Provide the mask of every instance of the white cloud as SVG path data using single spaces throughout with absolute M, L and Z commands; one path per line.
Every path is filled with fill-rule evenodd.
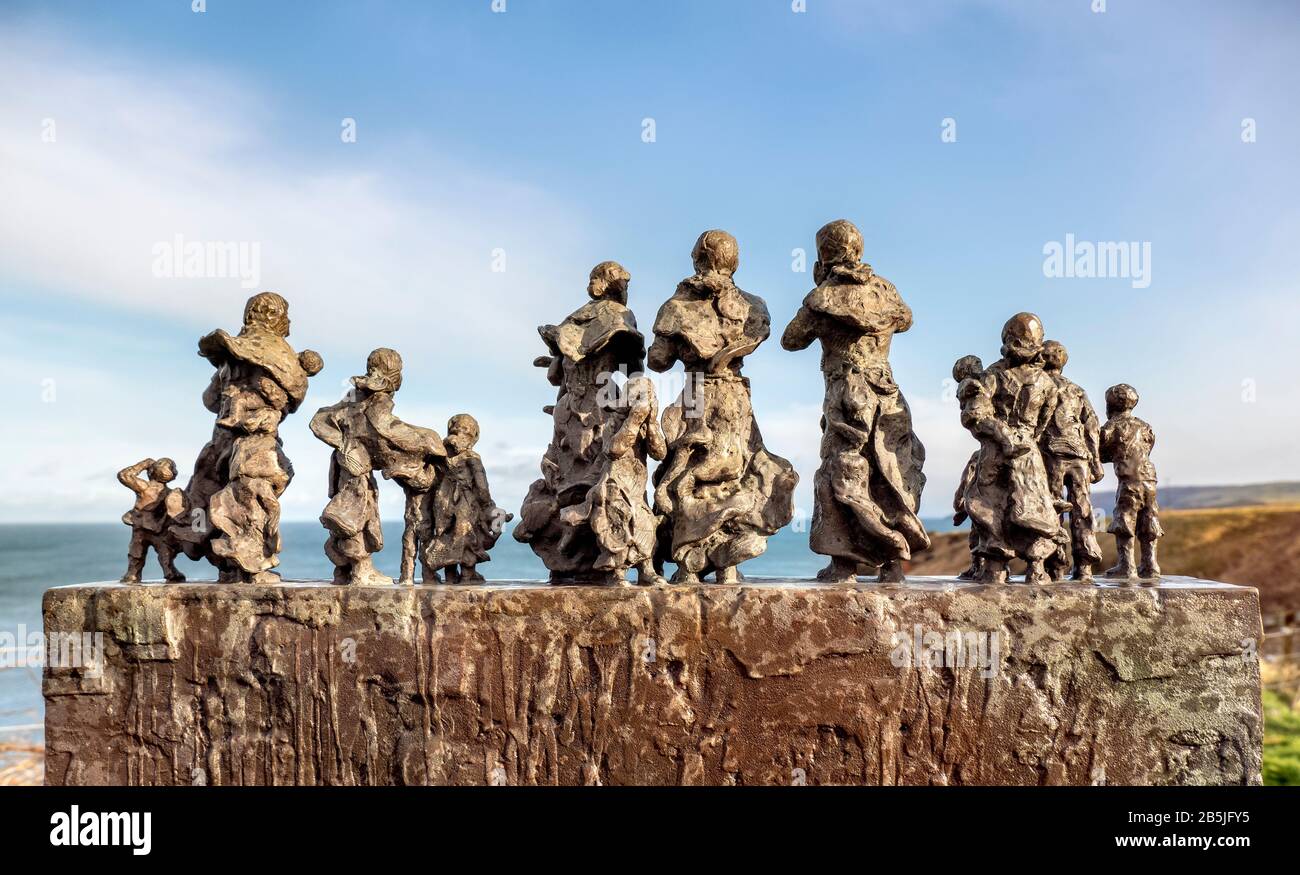
M 10 279 L 188 324 L 230 325 L 249 292 L 235 279 L 164 279 L 153 276 L 154 246 L 182 234 L 187 241 L 242 241 L 260 244 L 262 286 L 282 292 L 294 307 L 295 340 L 306 345 L 437 345 L 443 357 L 465 355 L 496 369 L 491 352 L 536 343 L 534 327 L 546 313 L 541 292 L 558 281 L 581 287 L 583 266 L 565 250 L 582 240 L 581 222 L 561 201 L 530 185 L 458 163 L 422 144 L 369 142 L 363 118 L 357 144 L 341 143 L 336 129 L 322 129 L 311 142 L 292 141 L 277 115 L 282 109 L 248 83 L 200 69 L 134 68 L 122 59 L 98 57 L 85 47 L 41 44 L 14 33 L 0 39 L 0 76 L 7 84 L 0 126 L 0 156 L 7 206 L 0 214 L 0 255 Z M 529 357 L 513 355 L 501 367 L 523 374 Z M 504 249 L 507 271 L 492 272 L 493 249 Z M 42 140 L 45 119 L 53 119 L 55 142 Z
M 356 144 L 341 143 L 336 129 L 320 131 L 321 142 L 288 141 L 276 101 L 249 82 L 200 67 L 135 66 L 128 58 L 101 56 L 88 46 L 51 44 L 27 32 L 0 36 L 0 79 L 7 83 L 0 118 L 0 172 L 7 205 L 0 213 L 0 260 L 7 282 L 1 294 L 17 302 L 19 286 L 84 302 L 122 321 L 74 334 L 55 325 L 53 340 L 31 341 L 33 326 L 12 312 L 7 318 L 5 377 L 20 389 L 5 427 L 7 451 L 22 463 L 6 466 L 0 497 L 0 520 L 112 519 L 130 503 L 112 473 L 144 455 L 173 455 L 185 477 L 212 424 L 198 400 L 209 373 L 198 357 L 157 356 L 147 367 L 114 360 L 123 340 L 236 328 L 247 291 L 236 278 L 162 279 L 153 275 L 154 245 L 180 234 L 188 241 L 245 241 L 260 244 L 262 285 L 290 299 L 294 345 L 326 351 L 326 364 L 301 412 L 287 421 L 282 434 L 299 475 L 284 497 L 285 518 L 315 518 L 322 506 L 328 450 L 312 438 L 303 420 L 318 406 L 336 401 L 346 376 L 359 372 L 371 347 L 391 345 L 407 357 L 411 421 L 422 422 L 421 401 L 446 402 L 438 426 L 453 412 L 472 411 L 484 426 L 485 458 L 501 504 L 518 506 L 550 433 L 546 417 L 513 415 L 525 398 L 540 406 L 552 392 L 530 360 L 542 351 L 534 326 L 560 318 L 551 289 L 572 288 L 575 307 L 582 303 L 584 224 L 559 198 L 491 169 L 471 168 L 410 139 L 390 144 L 369 142 L 364 118 Z M 41 384 L 55 370 L 63 392 L 53 405 L 40 400 Z M 505 250 L 505 272 L 491 269 L 497 248 Z

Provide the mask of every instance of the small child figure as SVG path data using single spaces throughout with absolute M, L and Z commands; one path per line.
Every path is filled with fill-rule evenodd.
M 575 531 L 578 523 L 586 523 L 595 536 L 600 552 L 594 564 L 595 570 L 609 573 L 615 582 L 621 584 L 630 568 L 636 568 L 638 585 L 663 585 L 666 581 L 653 565 L 656 544 L 657 520 L 647 500 L 647 457 L 661 461 L 667 453 L 667 443 L 659 424 L 659 406 L 653 382 L 643 375 L 633 375 L 609 404 L 601 438 L 605 463 L 599 479 L 588 491 L 585 502 L 564 509 L 561 517 L 571 519 Z M 682 482 L 691 477 L 688 472 Z
M 985 373 L 982 362 L 977 356 L 969 355 L 956 360 L 951 373 L 957 384 L 957 398 L 960 404 L 962 425 L 980 442 L 980 448 L 968 461 L 954 504 L 954 523 L 958 524 L 969 516 L 971 520 L 970 542 L 972 557 L 971 564 L 958 579 L 1004 584 L 1008 578 L 1007 562 L 1015 556 L 1005 543 L 1004 522 L 999 509 L 989 504 L 986 493 L 998 487 L 998 483 L 1015 475 L 1006 473 L 1011 460 L 1028 452 L 1032 446 L 1016 439 L 1007 425 L 998 418 L 989 389 L 984 382 Z M 997 555 L 988 554 L 976 548 L 982 545 L 998 547 Z
M 166 580 L 170 582 L 183 582 L 187 578 L 175 568 L 176 542 L 166 534 L 171 524 L 180 522 L 185 513 L 184 491 L 166 486 L 177 477 L 175 462 L 169 458 L 145 459 L 119 472 L 117 476 L 120 482 L 136 494 L 135 506 L 122 517 L 122 521 L 133 529 L 128 550 L 128 569 L 120 580 L 125 583 L 140 583 L 149 547 L 154 548 Z M 148 480 L 141 479 L 140 475 L 147 470 Z
M 496 506 L 491 497 L 484 467 L 480 457 L 473 449 L 479 438 L 479 424 L 469 414 L 458 414 L 449 420 L 444 444 L 447 454 L 445 471 L 440 472 L 432 503 L 432 533 L 426 546 L 423 559 L 428 581 L 429 573 L 445 569 L 445 583 L 462 583 L 485 580 L 475 565 L 490 561 L 488 552 L 497 542 L 505 522 L 512 520 L 514 515 Z
M 1101 461 L 1112 463 L 1119 482 L 1112 524 L 1108 529 L 1116 538 L 1118 563 L 1104 573 L 1107 578 L 1131 579 L 1136 576 L 1145 579 L 1159 579 L 1161 572 L 1157 560 L 1157 541 L 1164 533 L 1159 523 L 1157 497 L 1157 473 L 1149 458 L 1156 438 L 1149 424 L 1131 413 L 1140 399 L 1135 389 L 1128 384 L 1119 384 L 1106 391 L 1107 421 L 1100 431 Z M 1141 559 L 1134 575 L 1134 537 L 1141 544 Z
M 957 384 L 956 394 L 962 411 L 962 423 L 981 444 L 981 449 L 974 452 L 968 461 L 954 498 L 954 525 L 959 525 L 968 518 L 967 503 L 967 491 L 975 481 L 982 449 L 986 443 L 992 444 L 991 450 L 1006 458 L 1023 451 L 1015 447 L 1007 429 L 996 417 L 991 398 L 980 380 L 984 373 L 983 361 L 976 355 L 966 355 L 957 360 L 952 368 L 952 378 Z M 957 576 L 962 580 L 982 580 L 985 576 L 985 558 L 976 551 L 980 536 L 973 520 L 968 541 L 971 554 L 971 565 Z
M 991 396 L 981 382 L 984 372 L 982 361 L 978 356 L 968 355 L 957 360 L 953 367 L 953 378 L 957 383 L 957 396 L 962 412 L 962 424 L 982 443 L 991 442 L 1004 458 L 1024 454 L 1030 447 L 1015 442 L 1008 427 L 996 415 Z

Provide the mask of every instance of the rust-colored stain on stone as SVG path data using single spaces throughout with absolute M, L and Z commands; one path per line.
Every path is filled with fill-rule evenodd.
M 339 587 L 318 583 L 274 585 L 89 585 L 52 589 L 44 597 L 46 633 L 102 632 L 102 664 L 47 670 L 45 680 L 48 784 L 609 784 L 1258 784 L 1262 728 L 1256 643 L 1261 633 L 1256 590 L 1172 577 L 1159 587 L 982 585 L 921 578 L 902 585 L 753 582 L 743 585 L 593 588 L 513 584 L 448 587 Z

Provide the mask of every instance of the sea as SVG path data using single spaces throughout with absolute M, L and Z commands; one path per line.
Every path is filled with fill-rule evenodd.
M 54 586 L 118 580 L 125 569 L 129 529 L 121 523 L 0 525 L 0 742 L 42 741 L 44 716 L 41 689 L 41 666 L 35 656 L 41 649 L 41 604 L 43 591 Z M 742 573 L 755 577 L 812 577 L 825 563 L 825 558 L 810 552 L 806 527 L 795 524 L 770 538 L 765 554 L 742 565 Z M 322 552 L 326 534 L 318 522 L 283 522 L 280 572 L 285 579 L 331 579 L 333 568 Z M 491 561 L 478 567 L 488 580 L 544 580 L 547 571 L 528 546 L 515 541 L 507 530 L 491 552 Z M 400 562 L 401 523 L 385 527 L 385 549 L 375 556 L 376 566 L 387 575 L 396 575 Z M 181 558 L 177 566 L 192 581 L 212 580 L 212 566 Z M 160 580 L 161 571 L 151 551 L 144 579 Z M 930 531 L 952 530 L 950 519 L 926 519 Z

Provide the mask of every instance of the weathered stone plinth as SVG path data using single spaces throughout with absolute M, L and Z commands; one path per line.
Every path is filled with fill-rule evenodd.
M 102 676 L 84 668 L 50 668 L 45 678 L 47 783 L 55 784 L 864 784 L 1258 784 L 1262 727 L 1256 643 L 1261 629 L 1255 589 L 1169 578 L 1158 588 L 1078 585 L 989 587 L 928 578 L 899 586 L 837 586 L 775 581 L 665 588 L 580 588 L 519 584 L 455 587 L 337 587 L 326 584 L 75 586 L 45 593 L 46 633 L 103 632 Z M 934 656 L 963 632 L 963 651 Z

